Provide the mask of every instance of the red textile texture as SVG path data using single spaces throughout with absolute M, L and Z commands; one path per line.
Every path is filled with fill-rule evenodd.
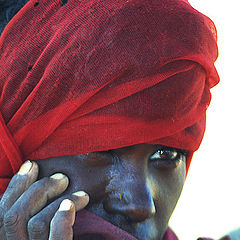
M 101 218 L 85 210 L 83 210 L 77 213 L 75 222 L 73 228 L 74 232 L 74 236 L 76 239 L 87 240 L 138 240 L 133 236 L 131 235 L 127 232 L 115 226 Z M 169 228 L 168 228 L 162 240 L 178 240 L 178 239 L 174 232 Z M 231 237 L 227 236 L 220 239 L 221 240 L 231 240 Z M 214 240 L 211 238 L 198 238 L 198 240 Z
M 66 155 L 71 155 L 117 148 L 142 143 L 162 144 L 167 146 L 189 150 L 192 154 L 199 146 L 205 130 L 205 113 L 211 98 L 210 89 L 218 83 L 219 78 L 213 63 L 218 55 L 215 26 L 211 20 L 191 7 L 187 1 L 180 0 L 71 0 L 62 2 L 58 0 L 32 0 L 27 3 L 6 27 L 0 39 L 0 188 L 3 192 L 9 180 L 24 161 Z
M 75 222 L 73 228 L 74 232 L 74 236 L 76 239 L 87 240 L 138 240 L 133 236 L 131 235 L 127 232 L 115 226 L 101 218 L 85 210 L 83 210 L 77 213 Z M 178 240 L 178 239 L 174 233 L 168 228 L 162 240 Z

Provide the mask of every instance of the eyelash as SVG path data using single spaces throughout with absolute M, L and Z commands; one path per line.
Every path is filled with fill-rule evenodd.
M 158 168 L 165 167 L 177 167 L 177 166 L 180 162 L 185 160 L 187 156 L 187 152 L 183 150 L 171 148 L 163 148 L 159 149 L 151 155 L 149 159 L 151 164 L 155 165 L 153 166 Z
M 177 167 L 180 162 L 185 160 L 187 156 L 187 151 L 182 150 L 169 147 L 161 147 L 150 156 L 149 159 L 150 164 L 156 168 L 172 168 Z M 92 159 L 93 164 L 101 166 L 104 165 L 108 165 L 113 164 L 113 162 L 117 161 L 118 157 L 116 157 L 116 155 L 113 150 L 109 150 L 107 151 L 103 151 L 92 153 L 93 154 Z M 101 156 L 102 157 L 103 157 L 102 161 L 100 161 Z M 171 158 L 170 154 L 174 154 Z

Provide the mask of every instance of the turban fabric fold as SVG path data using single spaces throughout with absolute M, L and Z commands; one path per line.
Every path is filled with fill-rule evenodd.
M 216 28 L 209 18 L 192 8 L 188 2 L 183 0 L 73 0 L 66 1 L 54 0 L 31 0 L 22 8 L 6 27 L 0 38 L 0 192 L 4 190 L 10 178 L 16 173 L 22 162 L 28 159 L 33 160 L 66 155 L 72 155 L 117 148 L 142 143 L 159 144 L 187 150 L 192 153 L 199 147 L 204 133 L 206 111 L 211 99 L 210 89 L 220 81 L 214 65 L 218 53 L 216 41 Z

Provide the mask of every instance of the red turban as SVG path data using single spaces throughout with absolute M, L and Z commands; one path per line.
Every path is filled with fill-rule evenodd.
M 106 150 L 142 143 L 161 144 L 194 152 L 199 146 L 203 136 L 205 127 L 205 113 L 211 99 L 210 88 L 217 84 L 219 80 L 214 64 L 218 54 L 215 27 L 211 20 L 191 7 L 185 0 L 71 0 L 67 1 L 53 0 L 32 0 L 26 4 L 7 26 L 0 39 L 0 190 L 4 190 L 9 180 L 18 169 L 23 161 Z

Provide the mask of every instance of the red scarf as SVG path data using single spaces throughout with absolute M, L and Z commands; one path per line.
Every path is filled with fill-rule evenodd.
M 136 238 L 131 235 L 127 232 L 115 226 L 101 218 L 85 210 L 83 210 L 77 213 L 75 223 L 73 228 L 74 232 L 74 237 L 77 239 L 86 240 L 137 240 Z M 178 239 L 174 232 L 169 228 L 168 228 L 162 240 L 178 240 Z M 227 236 L 224 237 L 219 240 L 231 240 L 231 237 Z M 200 238 L 197 240 L 212 240 L 214 239 L 208 238 Z
M 85 210 L 83 210 L 77 213 L 75 223 L 73 228 L 74 232 L 74 236 L 76 239 L 87 240 L 138 240 L 133 236 L 131 235 L 127 232 L 115 226 L 101 218 Z M 174 233 L 168 228 L 162 240 L 178 240 L 178 239 Z
M 9 180 L 26 159 L 34 160 L 65 155 L 71 155 L 117 148 L 142 143 L 161 144 L 190 151 L 187 166 L 189 166 L 192 154 L 200 145 L 205 129 L 205 113 L 211 98 L 210 89 L 220 81 L 214 65 L 217 56 L 216 31 L 213 22 L 207 17 L 192 8 L 188 2 L 183 0 L 70 0 L 65 4 L 59 0 L 32 0 L 25 5 L 6 27 L 0 39 L 0 192 L 4 191 Z

